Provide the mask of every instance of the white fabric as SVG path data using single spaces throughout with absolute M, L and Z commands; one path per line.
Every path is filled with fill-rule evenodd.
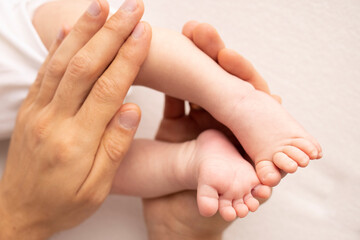
M 0 3 L 0 139 L 8 138 L 14 126 L 17 111 L 20 105 L 27 93 L 29 87 L 36 77 L 37 71 L 46 56 L 47 51 L 37 34 L 30 20 L 35 9 L 44 2 L 50 0 L 20 1 L 11 1 L 1 0 Z
M 15 123 L 16 115 L 21 103 L 26 96 L 29 88 L 35 79 L 38 71 L 47 54 L 47 50 L 43 44 L 32 24 L 31 20 L 34 12 L 43 3 L 52 1 L 54 0 L 18 0 L 12 1 L 0 0 L 0 139 L 4 139 L 9 138 L 13 129 Z M 111 13 L 115 11 L 111 9 Z
M 250 239 L 255 240 L 301 240 L 305 239 L 324 240 L 360 240 L 360 149 L 360 130 L 359 126 L 360 112 L 360 66 L 360 0 L 296 1 L 281 0 L 273 1 L 230 0 L 225 1 L 193 0 L 172 1 L 166 0 L 145 0 L 145 17 L 152 25 L 180 31 L 181 27 L 187 20 L 194 19 L 211 23 L 217 27 L 228 46 L 235 49 L 251 60 L 270 85 L 272 90 L 283 97 L 285 107 L 321 142 L 324 149 L 324 159 L 312 163 L 305 169 L 299 169 L 297 173 L 288 176 L 274 190 L 272 198 L 256 212 L 232 224 L 225 234 L 224 240 Z M 55 235 L 52 240 L 96 240 L 100 239 L 113 240 L 121 239 L 132 240 L 147 239 L 141 211 L 141 202 L 135 198 L 119 196 L 111 196 L 94 216 L 78 227 Z M 136 88 L 131 100 L 139 104 L 143 113 L 143 119 L 138 132 L 138 137 L 153 137 L 162 112 L 163 97 L 160 93 L 141 88 Z M 0 173 L 3 169 L 6 157 L 7 141 L 0 141 Z M 0 99 L 0 108 L 4 103 L 4 98 Z M 2 48 L 0 58 L 4 57 Z M 1 15 L 0 25 L 4 22 Z

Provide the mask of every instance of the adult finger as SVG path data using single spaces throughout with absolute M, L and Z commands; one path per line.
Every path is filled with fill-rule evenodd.
M 151 26 L 143 21 L 137 25 L 132 34 L 123 45 L 112 63 L 96 82 L 84 103 L 76 115 L 76 119 L 79 125 L 97 136 L 101 136 L 106 126 L 114 115 L 123 102 L 129 88 L 132 84 L 139 71 L 141 66 L 147 55 L 150 47 L 151 37 Z
M 140 108 L 134 104 L 125 104 L 120 109 L 109 124 L 106 129 L 102 139 L 92 168 L 87 179 L 85 181 L 79 191 L 80 195 L 83 193 L 88 194 L 95 194 L 99 198 L 106 197 L 110 190 L 113 179 L 120 164 L 130 146 L 137 128 L 140 121 L 141 113 Z
M 171 119 L 175 119 L 183 117 L 185 114 L 185 102 L 182 100 L 176 98 L 170 97 L 172 96 L 165 95 L 165 101 L 164 114 L 164 118 Z
M 51 101 L 64 74 L 72 57 L 85 45 L 104 24 L 107 18 L 109 10 L 108 4 L 106 0 L 94 0 L 86 11 L 74 26 L 68 36 L 57 50 L 46 67 L 46 72 L 42 83 L 40 92 L 36 102 L 40 105 L 46 105 Z
M 24 102 L 24 104 L 33 102 L 34 100 L 37 96 L 40 90 L 41 85 L 47 68 L 47 66 L 50 60 L 53 56 L 55 52 L 58 48 L 70 30 L 65 27 L 62 27 L 59 32 L 56 39 L 55 40 L 52 44 L 50 48 L 47 56 L 44 62 L 40 68 L 37 75 L 35 82 L 30 86 L 29 92 Z
M 256 89 L 264 92 L 270 94 L 270 90 L 266 82 L 256 70 L 250 62 L 242 56 L 233 50 L 227 49 L 222 49 L 219 53 L 218 58 L 218 62 L 223 69 L 239 78 L 248 82 L 253 85 Z
M 93 84 L 99 77 L 114 58 L 122 45 L 126 40 L 142 17 L 144 11 L 143 2 L 140 0 L 127 0 L 120 8 L 104 25 L 96 34 L 71 60 L 63 78 L 54 97 L 54 102 L 58 102 L 58 107 L 62 108 L 61 110 L 71 115 L 75 114 L 79 109 L 92 88 Z
M 225 45 L 216 29 L 212 26 L 209 24 L 205 23 L 201 23 L 196 26 L 193 31 L 193 41 L 198 48 L 200 49 L 210 57 L 216 61 L 217 61 L 219 51 L 225 48 Z
M 194 20 L 191 21 L 189 21 L 183 26 L 182 33 L 182 34 L 191 40 L 193 40 L 193 31 L 198 24 L 200 23 Z

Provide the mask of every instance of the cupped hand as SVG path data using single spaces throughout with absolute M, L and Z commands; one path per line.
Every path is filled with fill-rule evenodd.
M 0 184 L 0 239 L 44 239 L 58 231 L 75 226 L 94 213 L 107 196 L 110 190 L 114 175 L 132 140 L 140 119 L 140 109 L 134 104 L 121 105 L 125 96 L 149 50 L 151 35 L 151 27 L 146 23 L 139 23 L 144 11 L 142 0 L 137 0 L 135 5 L 128 1 L 106 22 L 109 9 L 106 0 L 97 0 L 92 3 L 87 12 L 85 12 L 64 40 L 66 30 L 61 31 L 27 96 L 19 112 L 9 148 L 5 171 Z

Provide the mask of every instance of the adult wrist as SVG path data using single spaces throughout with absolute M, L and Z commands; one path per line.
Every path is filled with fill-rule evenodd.
M 40 227 L 30 223 L 31 221 L 24 216 L 20 216 L 21 214 L 9 212 L 9 208 L 5 203 L 5 199 L 0 192 L 0 239 L 13 240 L 34 240 L 43 240 L 49 238 L 51 235 L 48 229 Z M 1 188 L 0 191 L 1 193 Z
M 15 221 L 6 216 L 7 215 L 0 214 L 0 239 L 13 240 L 43 240 L 48 239 L 51 235 L 48 231 L 33 226 L 29 226 L 21 224 L 17 224 L 16 219 Z

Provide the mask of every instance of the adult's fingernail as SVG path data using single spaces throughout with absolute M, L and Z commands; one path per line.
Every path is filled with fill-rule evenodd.
M 128 12 L 132 12 L 137 8 L 138 4 L 137 5 L 137 0 L 125 0 L 125 1 L 120 8 L 122 10 Z
M 87 10 L 88 14 L 94 17 L 99 15 L 101 11 L 101 9 L 99 3 L 98 4 L 97 0 L 94 0 L 91 4 Z
M 127 111 L 120 113 L 119 120 L 120 125 L 124 128 L 127 129 L 133 129 L 137 127 L 139 123 L 140 119 L 140 116 L 138 112 L 130 110 L 131 111 Z
M 138 23 L 134 30 L 133 29 L 132 36 L 137 39 L 141 37 L 144 33 L 145 31 L 144 24 L 142 23 Z

